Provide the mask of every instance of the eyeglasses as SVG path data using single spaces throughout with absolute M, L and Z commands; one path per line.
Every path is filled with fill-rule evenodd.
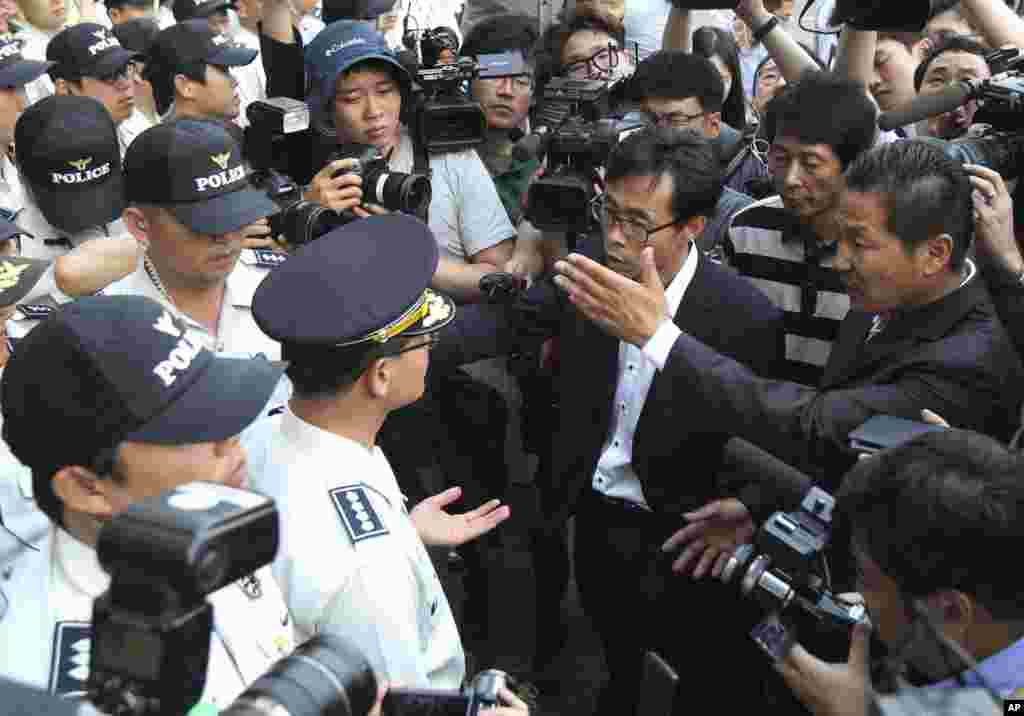
M 480 81 L 496 86 L 509 79 L 513 89 L 521 93 L 525 93 L 531 91 L 533 87 L 533 76 L 525 74 L 521 75 L 487 78 L 480 78 Z
M 587 59 L 569 63 L 563 67 L 563 74 L 572 79 L 593 79 L 605 75 L 619 65 L 619 47 L 612 42 L 606 47 L 602 48 Z
M 613 225 L 617 225 L 625 238 L 635 244 L 646 247 L 652 235 L 676 224 L 677 220 L 673 220 L 653 228 L 649 228 L 644 224 L 634 219 L 629 218 L 618 212 L 609 208 L 606 201 L 601 201 L 598 205 L 598 212 L 603 228 L 606 233 Z
M 124 66 L 113 72 L 103 76 L 98 76 L 96 79 L 106 83 L 113 84 L 122 81 L 129 80 L 134 81 L 138 76 L 138 68 L 135 62 L 129 62 Z
M 683 129 L 690 128 L 694 121 L 705 116 L 707 112 L 700 112 L 693 114 L 687 114 L 683 112 L 660 113 L 652 112 L 647 112 L 646 114 L 650 122 L 656 126 Z
M 436 333 L 431 333 L 424 336 L 427 340 L 410 345 L 404 347 L 395 351 L 386 353 L 379 357 L 397 357 L 404 353 L 418 350 L 424 348 L 429 352 L 435 347 L 439 340 Z

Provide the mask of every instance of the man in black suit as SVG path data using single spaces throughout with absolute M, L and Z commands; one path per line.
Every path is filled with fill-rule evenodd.
M 678 399 L 686 389 L 660 370 L 672 343 L 629 344 L 614 337 L 575 310 L 548 279 L 534 284 L 516 306 L 464 306 L 435 351 L 431 368 L 505 352 L 556 335 L 560 337 L 560 429 L 554 434 L 552 484 L 542 491 L 543 515 L 552 531 L 576 514 L 575 567 L 581 600 L 603 642 L 611 678 L 598 713 L 629 716 L 638 700 L 643 649 L 655 649 L 680 671 L 684 683 L 700 682 L 704 689 L 730 689 L 730 708 L 746 687 L 748 704 L 756 704 L 761 686 L 756 673 L 737 678 L 737 671 L 758 668 L 760 656 L 731 611 L 739 608 L 739 598 L 717 583 L 684 584 L 671 578 L 670 565 L 658 548 L 683 523 L 682 514 L 721 494 L 716 477 L 728 434 L 706 427 L 704 408 Z M 720 196 L 723 185 L 711 144 L 694 131 L 652 127 L 631 135 L 614 149 L 607 164 L 606 189 L 601 206 L 603 242 L 583 241 L 579 249 L 624 278 L 640 278 L 643 251 L 650 252 L 651 269 L 667 289 L 667 309 L 677 325 L 755 371 L 772 371 L 783 356 L 781 312 L 748 282 L 700 255 L 695 245 Z
M 848 448 L 848 433 L 873 415 L 884 414 L 919 420 L 924 408 L 940 414 L 952 424 L 1005 439 L 1012 433 L 1024 386 L 1020 361 L 998 318 L 973 262 L 966 257 L 973 238 L 972 188 L 968 173 L 931 144 L 910 140 L 878 147 L 861 156 L 848 169 L 836 219 L 838 250 L 836 262 L 854 307 L 844 320 L 820 388 L 763 379 L 694 336 L 672 327 L 667 318 L 663 291 L 648 261 L 640 282 L 630 281 L 578 255 L 555 267 L 562 274 L 555 279 L 578 309 L 616 335 L 636 345 L 661 338 L 675 342 L 661 375 L 673 377 L 678 402 L 703 407 L 707 427 L 737 435 L 804 470 L 831 490 L 857 457 Z M 701 553 L 704 572 L 732 542 L 712 528 L 750 526 L 750 510 L 756 517 L 792 504 L 780 504 L 775 490 L 761 492 L 744 490 L 740 499 L 715 504 L 698 514 L 703 524 L 680 533 L 667 548 L 692 543 L 675 565 L 680 569 Z

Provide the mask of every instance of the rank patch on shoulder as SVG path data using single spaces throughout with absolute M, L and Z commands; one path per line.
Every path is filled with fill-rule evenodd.
M 50 315 L 56 310 L 55 307 L 45 304 L 18 304 L 17 309 L 28 319 L 44 319 Z
M 91 645 L 91 625 L 86 622 L 57 622 L 54 632 L 49 682 L 49 694 L 68 699 L 86 697 Z
M 390 534 L 388 530 L 375 511 L 365 490 L 362 486 L 353 485 L 336 488 L 328 492 L 345 528 L 353 543 Z
M 289 256 L 285 253 L 267 249 L 249 249 L 242 252 L 242 256 L 244 264 L 263 268 L 272 269 L 284 263 Z

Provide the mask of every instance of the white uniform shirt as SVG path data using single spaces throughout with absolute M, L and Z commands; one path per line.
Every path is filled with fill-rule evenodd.
M 1 152 L 0 157 L 0 206 L 16 214 L 23 209 L 27 201 L 20 174 L 6 152 Z
M 46 32 L 31 25 L 25 23 L 15 36 L 23 41 L 22 52 L 23 58 L 27 60 L 46 61 L 46 49 L 49 42 L 57 33 Z M 48 73 L 41 76 L 25 85 L 28 106 L 42 99 L 55 93 L 54 84 Z
M 604 444 L 592 482 L 593 488 L 600 493 L 647 507 L 640 481 L 631 465 L 635 433 L 639 419 L 656 372 L 655 363 L 648 359 L 640 348 L 621 340 L 619 346 L 618 376 L 609 434 Z M 697 268 L 700 253 L 691 242 L 688 257 L 667 288 L 666 294 L 670 315 L 675 316 Z
M 310 13 L 300 17 L 298 23 L 298 28 L 304 47 L 308 47 L 324 28 L 325 24 L 320 18 Z
M 122 158 L 123 158 L 128 148 L 137 136 L 147 129 L 153 126 L 151 121 L 138 109 L 134 109 L 127 119 L 126 119 L 117 126 L 117 132 Z
M 428 215 L 428 224 L 440 247 L 449 257 L 466 262 L 474 255 L 507 239 L 515 238 L 516 232 L 501 201 L 489 172 L 474 149 L 434 155 L 428 159 L 432 171 L 431 184 L 432 192 Z M 389 165 L 395 171 L 409 173 L 415 167 L 412 139 L 403 127 L 401 140 Z
M 266 99 L 267 80 L 262 57 L 259 53 L 256 58 L 248 65 L 231 68 L 231 73 L 238 82 L 238 89 L 241 103 L 239 116 L 236 121 L 239 125 L 244 127 L 249 124 L 245 114 L 247 108 L 253 101 Z M 261 52 L 259 37 L 249 29 L 239 26 L 234 34 L 234 38 L 240 45 Z
M 327 432 L 299 419 L 287 407 L 283 414 L 269 419 L 277 423 L 264 472 L 251 474 L 251 486 L 275 499 L 280 513 L 281 543 L 273 570 L 292 613 L 301 640 L 327 629 L 349 638 L 365 654 L 379 674 L 406 687 L 459 688 L 465 673 L 464 655 L 452 612 L 429 556 L 406 511 L 404 500 L 389 464 L 379 447 L 373 449 Z
M 94 550 L 61 529 L 51 527 L 48 537 L 37 544 L 38 551 L 25 550 L 10 567 L 12 573 L 3 584 L 9 607 L 0 621 L 0 675 L 70 698 L 83 696 L 88 675 L 93 600 L 109 588 L 110 578 L 100 566 Z M 214 623 L 206 685 L 200 701 L 224 709 L 250 684 L 280 658 L 291 652 L 294 644 L 294 630 L 285 603 L 268 567 L 256 571 L 261 594 L 250 598 L 237 582 L 226 586 L 208 597 L 214 608 Z

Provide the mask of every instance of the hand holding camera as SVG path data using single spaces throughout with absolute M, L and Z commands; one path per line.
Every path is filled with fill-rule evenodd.
M 358 171 L 360 164 L 358 158 L 342 158 L 328 162 L 313 178 L 303 199 L 340 213 L 358 207 L 363 202 L 362 177 Z

